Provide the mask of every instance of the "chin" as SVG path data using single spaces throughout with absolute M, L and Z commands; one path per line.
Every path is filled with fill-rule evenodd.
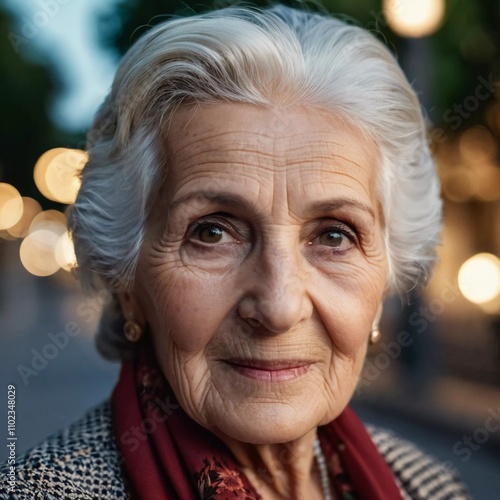
M 226 414 L 223 416 L 219 415 L 211 420 L 220 424 L 213 429 L 214 433 L 231 438 L 238 441 L 253 444 L 271 444 L 289 442 L 301 438 L 319 425 L 323 418 L 316 409 L 294 408 L 286 404 L 266 403 L 254 404 L 252 408 L 245 408 L 245 404 L 241 406 L 231 415 Z

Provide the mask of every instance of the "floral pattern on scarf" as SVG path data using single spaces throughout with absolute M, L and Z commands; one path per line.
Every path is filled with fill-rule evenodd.
M 246 500 L 258 500 L 259 497 L 254 496 L 249 489 L 245 488 L 238 471 L 230 468 L 222 461 L 222 460 L 218 460 L 214 457 L 211 461 L 207 458 L 203 459 L 204 467 L 193 475 L 196 482 L 201 500 L 213 500 L 221 498 L 228 498 L 228 496 L 235 498 L 243 498 Z

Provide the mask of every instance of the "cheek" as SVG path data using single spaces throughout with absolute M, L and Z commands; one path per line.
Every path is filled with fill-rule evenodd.
M 369 335 L 380 303 L 382 298 L 385 280 L 384 265 L 375 269 L 361 265 L 355 266 L 351 264 L 344 269 L 338 269 L 336 274 L 324 275 L 317 278 L 321 284 L 317 289 L 322 292 L 316 294 L 315 301 L 315 307 L 319 314 L 332 343 L 332 356 L 347 360 L 352 360 L 365 354 Z
M 164 265 L 154 268 L 150 266 L 144 280 L 143 295 L 147 297 L 147 302 L 144 306 L 156 343 L 174 345 L 177 351 L 193 354 L 202 351 L 216 333 L 231 307 L 229 300 L 230 295 L 227 291 L 227 283 L 223 283 L 221 276 L 213 276 L 208 273 L 194 272 L 181 266 Z

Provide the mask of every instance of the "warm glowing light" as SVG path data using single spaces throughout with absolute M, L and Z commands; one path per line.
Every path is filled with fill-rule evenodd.
M 384 0 L 383 5 L 383 12 L 392 30 L 398 34 L 405 37 L 420 37 L 427 36 L 435 32 L 440 26 L 444 16 L 445 10 L 445 0 Z
M 490 164 L 482 164 L 475 167 L 478 188 L 476 195 L 481 201 L 495 201 L 500 200 L 500 169 L 498 166 Z
M 76 257 L 73 244 L 70 233 L 67 231 L 60 236 L 55 249 L 55 258 L 60 267 L 67 271 L 69 271 L 76 266 Z
M 458 282 L 460 290 L 464 296 L 470 301 L 477 304 L 483 304 L 491 301 L 500 295 L 500 261 L 496 256 L 486 253 L 480 253 L 470 258 L 461 266 L 458 277 Z
M 57 148 L 48 151 L 41 156 L 35 165 L 34 176 L 36 185 L 46 198 L 62 203 L 69 204 L 74 202 L 81 184 L 78 175 L 83 168 L 88 159 L 87 153 L 83 151 L 74 149 Z
M 496 153 L 496 145 L 495 140 L 486 127 L 480 126 L 475 126 L 466 130 L 462 135 L 459 142 L 459 150 L 464 159 L 476 165 L 479 162 L 486 161 L 494 157 Z
M 37 230 L 46 229 L 58 234 L 60 236 L 66 231 L 67 227 L 66 218 L 64 214 L 56 210 L 47 210 L 40 213 L 34 217 L 29 228 L 29 232 L 31 233 Z
M 18 222 L 7 230 L 10 235 L 16 238 L 24 238 L 29 233 L 29 229 L 34 217 L 42 211 L 40 204 L 32 198 L 26 197 L 22 197 L 23 209 L 22 216 Z
M 6 240 L 9 241 L 15 241 L 16 238 L 10 234 L 9 233 L 7 230 L 0 230 L 0 239 Z
M 60 237 L 58 233 L 54 232 L 49 229 L 38 229 L 28 235 L 23 241 L 20 247 L 20 258 L 23 265 L 31 274 L 38 276 L 48 276 L 53 274 L 58 271 L 60 267 L 55 258 L 55 250 Z
M 454 168 L 449 170 L 442 174 L 442 186 L 444 193 L 449 200 L 456 202 L 464 202 L 469 200 L 476 194 L 478 187 L 478 181 L 477 176 L 474 175 L 471 169 L 463 165 L 456 165 Z
M 48 151 L 41 155 L 35 165 L 34 170 L 34 180 L 36 185 L 39 190 L 45 197 L 54 201 L 53 196 L 49 189 L 47 185 L 46 178 L 47 172 L 51 163 L 53 159 L 67 151 L 65 148 L 56 148 Z
M 23 212 L 23 202 L 20 194 L 16 188 L 9 184 L 5 183 L 0 183 L 0 230 L 8 229 L 16 224 L 21 219 Z
M 67 150 L 67 151 L 55 157 L 50 163 L 46 175 L 47 187 L 52 194 L 56 201 L 67 204 L 74 203 L 81 183 L 78 177 L 78 173 L 82 170 L 87 160 L 87 156 L 85 152 L 78 150 Z

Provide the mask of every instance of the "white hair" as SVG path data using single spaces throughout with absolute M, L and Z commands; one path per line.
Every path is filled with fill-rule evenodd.
M 87 137 L 89 160 L 82 173 L 82 185 L 69 217 L 78 263 L 78 273 L 85 290 L 104 286 L 113 292 L 118 284 L 130 283 L 133 279 L 148 217 L 168 168 L 164 137 L 173 114 L 179 106 L 194 103 L 240 102 L 266 106 L 298 104 L 329 110 L 356 127 L 377 144 L 381 158 L 378 173 L 378 194 L 383 216 L 383 227 L 389 266 L 387 291 L 405 291 L 426 280 L 432 269 L 441 226 L 441 204 L 438 179 L 427 141 L 425 124 L 417 97 L 390 51 L 373 34 L 359 27 L 328 16 L 277 5 L 266 9 L 231 7 L 192 17 L 171 19 L 151 29 L 132 46 L 121 62 L 110 93 L 100 109 Z M 122 319 L 116 300 L 101 322 L 101 350 L 112 356 L 123 356 L 127 349 L 126 342 L 117 339 Z

